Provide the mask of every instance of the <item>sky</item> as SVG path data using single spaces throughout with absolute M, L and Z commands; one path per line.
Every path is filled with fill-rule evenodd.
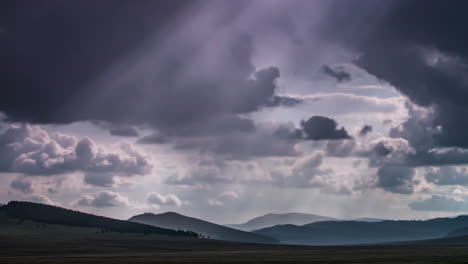
M 21 200 L 39 202 L 122 219 L 144 212 L 158 213 L 172 211 L 224 224 L 240 223 L 266 213 L 304 212 L 346 219 L 364 217 L 395 219 L 423 219 L 468 213 L 468 50 L 466 1 L 423 1 L 391 0 L 387 1 L 213 0 L 194 1 L 143 0 L 59 1 L 7 0 L 0 3 L 0 201 Z

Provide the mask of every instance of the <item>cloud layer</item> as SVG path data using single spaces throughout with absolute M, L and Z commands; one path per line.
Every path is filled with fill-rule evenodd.
M 22 125 L 18 126 L 12 125 L 0 134 L 0 171 L 5 172 L 16 172 L 31 175 L 49 175 L 62 174 L 77 171 L 100 174 L 105 173 L 125 176 L 142 175 L 148 174 L 152 168 L 152 163 L 146 156 L 134 149 L 130 143 L 122 142 L 119 147 L 119 151 L 113 152 L 106 151 L 99 147 L 89 138 L 84 138 L 79 141 L 76 137 L 58 133 L 50 135 L 38 126 Z

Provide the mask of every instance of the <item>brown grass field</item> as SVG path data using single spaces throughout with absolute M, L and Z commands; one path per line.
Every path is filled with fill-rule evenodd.
M 440 246 L 428 245 L 424 246 L 406 245 L 356 246 L 335 246 L 317 247 L 278 245 L 267 245 L 225 242 L 212 240 L 192 239 L 180 239 L 176 240 L 159 237 L 123 238 L 114 239 L 104 238 L 53 238 L 46 236 L 0 235 L 0 263 L 51 263 L 193 263 L 422 263 L 468 263 L 468 246 Z

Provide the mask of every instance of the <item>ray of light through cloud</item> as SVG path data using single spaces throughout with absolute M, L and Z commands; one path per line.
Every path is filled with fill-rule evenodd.
M 2 62 L 2 93 L 0 102 L 0 201 L 27 200 L 52 204 L 123 218 L 145 211 L 175 211 L 224 223 L 242 222 L 263 213 L 299 211 L 347 219 L 362 217 L 404 219 L 454 215 L 468 210 L 467 174 L 468 156 L 467 127 L 463 119 L 467 112 L 467 42 L 457 25 L 449 32 L 420 30 L 422 25 L 436 23 L 424 17 L 416 4 L 401 1 L 346 3 L 338 1 L 232 1 L 167 1 L 75 2 L 69 5 L 56 1 L 32 3 L 29 8 L 11 3 L 15 15 L 0 13 L 0 46 L 7 56 Z M 457 24 L 447 8 L 441 10 L 448 23 Z M 405 10 L 415 11 L 415 17 L 408 17 Z

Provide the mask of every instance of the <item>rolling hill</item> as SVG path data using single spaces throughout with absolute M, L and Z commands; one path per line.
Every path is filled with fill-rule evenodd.
M 26 221 L 34 223 L 40 227 L 40 224 L 58 225 L 67 227 L 82 228 L 89 228 L 98 229 L 102 232 L 132 233 L 150 235 L 160 235 L 178 237 L 199 237 L 195 232 L 176 231 L 128 221 L 120 220 L 79 212 L 54 206 L 29 202 L 12 201 L 5 205 L 0 206 L 0 224 L 7 229 L 9 225 L 15 227 Z
M 384 221 L 387 219 L 373 218 L 363 217 L 365 218 L 359 218 L 351 219 L 353 221 L 370 222 L 379 222 Z
M 378 243 L 402 241 L 435 239 L 444 237 L 453 230 L 468 226 L 468 216 L 460 216 L 455 218 L 438 218 L 422 221 L 394 221 L 388 220 L 377 222 L 339 221 L 332 221 L 318 222 L 300 226 L 294 225 L 280 225 L 253 231 L 256 233 L 266 235 L 280 240 L 280 243 L 310 245 L 338 245 L 355 244 Z
M 466 227 L 458 228 L 451 231 L 446 235 L 446 237 L 450 237 L 467 236 L 468 238 L 468 226 Z
M 242 224 L 231 224 L 226 226 L 233 228 L 246 231 L 251 231 L 268 227 L 279 225 L 289 224 L 294 225 L 302 225 L 316 222 L 321 221 L 325 221 L 338 220 L 338 219 L 330 217 L 323 216 L 311 214 L 296 213 L 272 214 L 268 214 L 258 217 L 252 219 Z
M 179 230 L 191 230 L 209 238 L 230 241 L 244 242 L 261 243 L 277 243 L 277 240 L 267 236 L 243 231 L 227 227 L 202 220 L 186 216 L 172 212 L 166 212 L 168 213 L 156 214 L 147 213 L 131 217 L 129 221 L 170 229 Z

